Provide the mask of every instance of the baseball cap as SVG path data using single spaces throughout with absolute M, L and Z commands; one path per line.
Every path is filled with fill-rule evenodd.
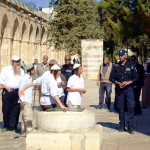
M 17 61 L 21 60 L 18 56 L 14 55 L 13 55 L 11 59 L 13 61 Z
M 74 64 L 73 69 L 75 69 L 81 66 L 81 64 Z
M 60 66 L 59 66 L 56 64 L 52 66 L 51 69 L 52 70 L 56 71 L 57 70 L 61 70 Z
M 119 56 L 123 56 L 123 55 L 127 54 L 127 51 L 123 50 L 120 50 L 119 52 Z
M 28 71 L 32 69 L 33 67 L 34 69 L 34 65 L 33 64 L 29 64 L 28 66 L 27 64 L 26 70 Z

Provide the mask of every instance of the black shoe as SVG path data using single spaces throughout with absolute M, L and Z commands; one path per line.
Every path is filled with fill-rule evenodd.
M 104 107 L 99 105 L 95 108 L 98 109 L 102 109 Z
M 125 127 L 120 126 L 119 128 L 119 132 L 124 132 L 125 131 Z
M 128 127 L 128 130 L 127 130 L 130 134 L 134 134 L 135 131 L 132 127 Z

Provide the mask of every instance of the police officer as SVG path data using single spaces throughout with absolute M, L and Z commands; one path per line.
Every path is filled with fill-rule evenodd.
M 134 132 L 133 127 L 133 120 L 135 103 L 134 99 L 133 84 L 134 83 L 137 81 L 138 77 L 138 75 L 135 69 L 127 60 L 127 52 L 124 50 L 120 50 L 119 53 L 120 62 L 119 63 L 114 65 L 112 71 L 110 75 L 110 81 L 116 84 L 117 103 L 119 111 L 119 117 L 120 123 L 119 132 L 121 132 L 125 131 L 125 122 L 124 109 L 125 97 L 127 101 L 128 113 L 127 112 L 128 117 L 127 121 L 128 125 L 128 129 L 127 129 L 129 133 L 133 133 Z

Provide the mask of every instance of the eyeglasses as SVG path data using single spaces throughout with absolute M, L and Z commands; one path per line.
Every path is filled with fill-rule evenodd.
M 20 63 L 20 60 L 16 61 L 14 61 L 12 62 L 19 63 Z
M 72 59 L 65 59 L 65 61 L 70 61 Z
M 49 66 L 53 66 L 55 64 L 49 64 Z
M 131 59 L 131 61 L 136 61 L 133 59 Z

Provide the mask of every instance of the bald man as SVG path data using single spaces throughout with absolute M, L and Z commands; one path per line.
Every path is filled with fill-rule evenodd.
M 49 70 L 48 57 L 49 56 L 45 55 L 43 57 L 43 62 L 38 64 L 36 69 L 35 78 L 37 78 L 43 75 L 43 73 L 44 73 Z

